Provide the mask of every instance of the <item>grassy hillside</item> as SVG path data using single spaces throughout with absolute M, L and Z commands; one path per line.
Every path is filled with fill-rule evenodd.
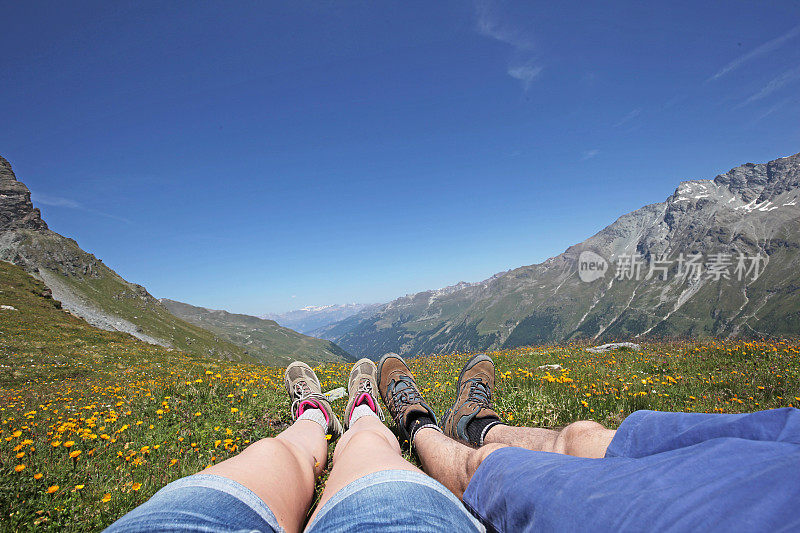
M 125 333 L 100 330 L 62 309 L 60 303 L 52 298 L 48 288 L 19 267 L 0 260 L 0 306 L 13 307 L 0 310 L 0 386 L 15 386 L 27 388 L 26 393 L 32 395 L 62 391 L 63 380 L 77 380 L 87 377 L 97 381 L 134 379 L 153 365 L 157 369 L 168 368 L 178 361 L 190 360 L 205 361 L 205 359 L 163 347 L 142 342 Z
M 0 304 L 13 306 L 16 310 L 0 310 L 0 418 L 0 510 L 3 530 L 97 531 L 145 500 L 166 483 L 226 459 L 259 438 L 276 435 L 290 423 L 289 404 L 282 386 L 283 368 L 199 358 L 144 343 L 124 334 L 98 330 L 67 314 L 43 294 L 46 288 L 15 267 L 3 265 Z M 558 427 L 579 419 L 593 419 L 615 428 L 627 414 L 639 409 L 716 412 L 740 412 L 787 406 L 800 407 L 800 346 L 779 342 L 724 343 L 711 341 L 644 345 L 642 350 L 590 355 L 579 345 L 526 347 L 489 353 L 497 363 L 496 407 L 512 424 Z M 458 372 L 469 353 L 409 360 L 427 400 L 439 414 L 453 401 Z M 346 385 L 349 363 L 330 363 L 315 367 L 325 390 Z M 334 405 L 341 415 L 347 399 L 340 399 Z M 559 371 L 539 367 L 551 364 L 561 365 Z
M 297 359 L 310 363 L 317 362 L 329 362 L 354 361 L 355 359 L 332 342 L 304 335 L 293 330 L 279 325 L 274 320 L 267 320 L 248 315 L 229 313 L 225 311 L 208 309 L 162 298 L 161 304 L 172 313 L 181 319 L 215 333 L 221 338 L 244 348 L 250 356 L 262 363 L 276 365 L 285 365 Z
M 191 353 L 229 360 L 252 360 L 242 348 L 224 340 L 213 333 L 175 317 L 141 286 L 128 282 L 94 256 L 82 250 L 75 241 L 50 231 L 23 230 L 5 232 L 1 239 L 5 258 L 35 270 L 52 290 L 55 297 L 63 302 L 64 307 L 102 329 L 115 329 L 128 332 L 135 336 Z

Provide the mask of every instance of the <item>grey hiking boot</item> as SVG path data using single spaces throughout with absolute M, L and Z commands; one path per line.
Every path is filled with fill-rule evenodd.
M 351 371 L 349 379 L 348 388 L 349 400 L 345 410 L 346 427 L 349 427 L 353 409 L 358 405 L 366 403 L 378 416 L 381 420 L 385 420 L 382 410 L 377 401 L 378 388 L 377 385 L 377 367 L 371 360 L 364 358 L 356 362 Z
M 343 433 L 342 425 L 333 410 L 329 401 L 322 392 L 320 383 L 315 373 L 306 363 L 295 361 L 288 366 L 285 372 L 284 379 L 285 386 L 291 401 L 291 411 L 292 419 L 296 420 L 306 408 L 319 408 L 323 413 L 328 424 L 328 431 L 334 439 Z
M 495 371 L 492 359 L 484 354 L 478 354 L 469 360 L 462 369 L 457 382 L 456 397 L 454 405 L 446 411 L 442 418 L 441 425 L 445 435 L 461 442 L 475 446 L 482 446 L 486 434 L 490 428 L 503 423 L 496 411 L 492 407 L 492 398 L 495 381 Z

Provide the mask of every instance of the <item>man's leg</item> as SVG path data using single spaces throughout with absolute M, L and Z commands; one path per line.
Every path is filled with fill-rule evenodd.
M 484 444 L 502 444 L 529 449 L 535 451 L 544 451 L 589 458 L 599 458 L 603 457 L 616 432 L 605 428 L 601 424 L 591 421 L 578 421 L 558 430 L 500 425 L 496 425 L 488 430 L 484 439 Z
M 456 441 L 437 431 L 426 428 L 421 430 L 415 435 L 413 444 L 422 464 L 424 471 L 451 490 L 455 495 L 461 498 L 477 468 L 494 451 L 509 446 L 520 447 L 535 451 L 544 451 L 589 458 L 603 457 L 615 431 L 606 429 L 596 422 L 581 421 L 569 425 L 560 431 L 499 425 L 493 427 L 486 433 L 483 446 L 476 449 Z
M 478 466 L 492 451 L 509 446 L 520 447 L 535 451 L 545 451 L 590 458 L 602 457 L 615 433 L 594 422 L 584 421 L 573 423 L 559 431 L 533 428 L 518 428 L 504 425 L 491 405 L 495 381 L 493 361 L 487 355 L 480 354 L 467 361 L 458 378 L 455 404 L 444 414 L 441 425 L 444 434 L 423 425 L 410 437 L 426 472 L 461 497 Z M 394 381 L 411 383 L 407 388 L 416 392 L 402 397 L 412 397 L 411 404 L 426 406 L 406 366 L 399 363 L 399 355 L 390 360 Z M 387 405 L 393 402 L 388 376 L 381 379 L 381 392 Z M 413 407 L 407 407 L 406 411 L 414 413 Z

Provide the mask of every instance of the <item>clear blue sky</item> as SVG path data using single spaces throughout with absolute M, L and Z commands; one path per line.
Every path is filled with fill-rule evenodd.
M 75 239 L 130 281 L 143 284 L 156 296 L 254 314 L 316 304 L 387 301 L 405 293 L 483 279 L 498 271 L 541 261 L 590 236 L 622 214 L 669 196 L 682 179 L 711 177 L 743 162 L 762 162 L 800 151 L 800 5 L 796 2 L 571 2 L 470 3 L 466 2 L 3 2 L 0 38 L 0 150 L 31 189 L 51 229 Z

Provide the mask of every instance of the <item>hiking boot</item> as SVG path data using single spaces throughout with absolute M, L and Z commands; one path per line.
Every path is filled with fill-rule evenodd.
M 486 434 L 491 427 L 503 423 L 497 413 L 491 408 L 492 396 L 495 383 L 495 371 L 492 359 L 484 354 L 477 354 L 466 363 L 458 378 L 455 404 L 444 413 L 441 424 L 444 434 L 458 441 L 475 446 L 482 446 Z
M 345 410 L 346 427 L 349 427 L 353 411 L 356 406 L 366 403 L 379 417 L 383 422 L 384 418 L 382 410 L 378 404 L 377 399 L 378 390 L 377 383 L 377 367 L 371 360 L 364 358 L 356 362 L 351 371 L 349 379 L 348 388 L 349 400 Z
M 327 430 L 334 438 L 339 436 L 343 431 L 342 425 L 334 412 L 326 396 L 322 393 L 320 383 L 315 373 L 306 363 L 295 361 L 288 366 L 285 372 L 284 379 L 285 386 L 291 401 L 291 411 L 292 419 L 296 420 L 307 408 L 319 408 L 324 415 L 327 425 Z
M 380 360 L 378 364 L 378 385 L 382 398 L 397 426 L 401 439 L 407 441 L 411 445 L 416 432 L 424 427 L 432 427 L 442 431 L 436 424 L 436 417 L 433 411 L 424 401 L 409 369 L 401 357 L 394 353 L 387 353 Z

